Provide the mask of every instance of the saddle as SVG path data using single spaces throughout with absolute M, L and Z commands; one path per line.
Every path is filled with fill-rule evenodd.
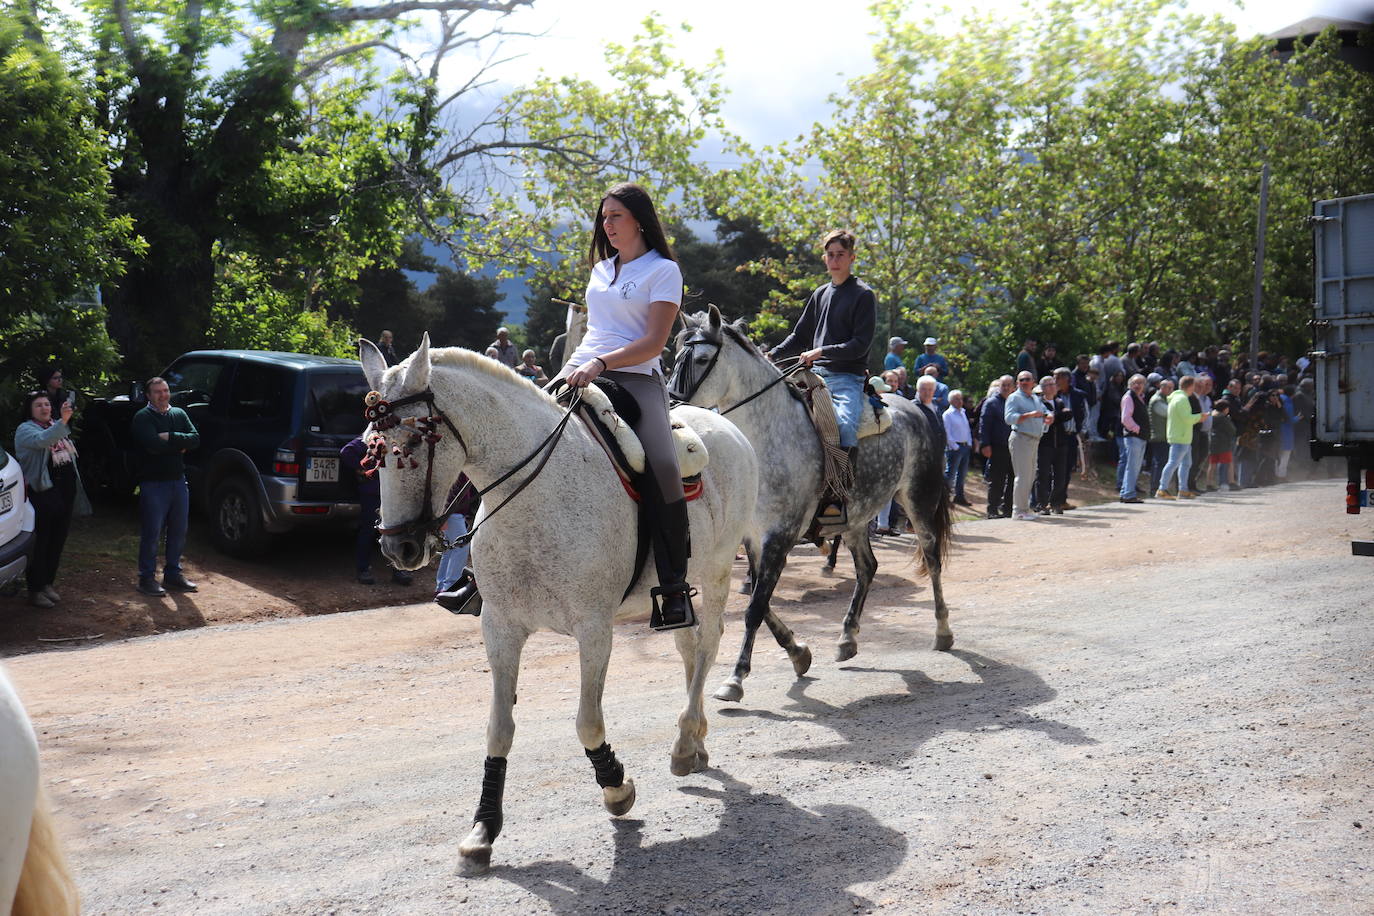
M 611 380 L 598 380 L 582 390 L 582 402 L 578 415 L 606 453 L 629 496 L 636 502 L 640 501 L 640 479 L 648 470 L 643 446 L 630 424 L 638 415 L 638 403 Z M 701 474 L 709 462 L 709 454 L 705 444 L 695 431 L 682 422 L 674 419 L 672 426 L 679 468 L 682 477 L 686 499 L 691 501 L 700 497 L 702 491 Z
M 789 387 L 805 404 L 820 442 L 824 459 L 825 494 L 810 527 L 803 537 L 820 544 L 826 539 L 842 532 L 848 527 L 847 503 L 849 491 L 853 483 L 853 472 L 847 450 L 841 447 L 839 429 L 833 398 L 821 377 L 808 369 L 799 372 Z M 861 413 L 858 439 L 885 432 L 892 424 L 892 414 L 866 381 L 863 387 L 869 403 Z
M 643 446 L 630 424 L 639 417 L 639 404 L 613 380 L 598 379 L 581 391 L 581 401 L 577 413 L 586 428 L 606 453 L 626 493 L 638 506 L 636 554 L 633 574 L 622 596 L 622 601 L 632 593 L 643 573 L 650 548 L 650 533 L 657 497 L 642 498 L 647 488 L 651 494 L 658 489 L 649 471 Z M 691 501 L 700 498 L 703 491 L 701 473 L 710 460 L 705 444 L 697 434 L 683 423 L 674 421 L 672 425 L 685 499 Z M 565 386 L 555 393 L 560 400 L 571 399 L 571 390 Z
M 829 390 L 820 376 L 807 369 L 797 373 L 791 385 L 807 406 L 809 415 L 819 434 L 824 438 L 827 430 L 835 429 L 834 445 L 838 446 L 838 430 L 833 399 L 829 395 Z M 857 437 L 861 439 L 886 432 L 892 423 L 892 414 L 866 381 L 863 387 L 869 399 L 869 409 L 863 411 Z M 818 389 L 824 389 L 825 396 L 818 396 Z

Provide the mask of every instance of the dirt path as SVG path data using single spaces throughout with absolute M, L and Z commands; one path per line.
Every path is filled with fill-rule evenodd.
M 620 627 L 606 703 L 610 739 L 638 785 L 639 801 L 628 819 L 609 820 L 573 732 L 575 659 L 570 641 L 543 633 L 526 650 L 503 833 L 489 877 L 459 879 L 453 867 L 478 794 L 488 680 L 476 624 L 425 605 L 209 628 L 7 660 L 40 729 L 49 781 L 90 912 L 263 913 L 619 913 L 1084 912 L 1365 913 L 1374 888 L 1374 704 L 1368 670 L 1374 647 L 1368 590 L 1370 560 L 1349 557 L 1348 539 L 1369 534 L 1370 518 L 1340 515 L 1340 485 L 1316 481 L 1180 504 L 1096 507 L 1033 523 L 966 523 L 946 579 L 957 651 L 935 654 L 928 588 L 913 579 L 909 544 L 884 543 L 857 659 L 840 667 L 829 660 L 849 583 L 821 575 L 815 553 L 797 551 L 775 605 L 817 653 L 811 677 L 795 680 L 781 652 L 762 639 L 742 705 L 710 703 L 712 770 L 679 780 L 666 767 L 682 677 L 670 640 L 633 624 Z M 730 616 L 720 674 L 738 642 L 738 614 Z

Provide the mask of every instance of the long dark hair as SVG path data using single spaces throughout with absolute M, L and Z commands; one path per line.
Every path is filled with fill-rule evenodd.
M 598 204 L 594 220 L 593 234 L 588 257 L 590 267 L 616 255 L 617 251 L 606 236 L 603 221 L 604 197 L 613 197 L 628 209 L 640 226 L 647 247 L 669 260 L 676 261 L 676 257 L 664 234 L 651 197 L 643 187 L 637 184 L 628 182 L 618 184 L 609 189 Z

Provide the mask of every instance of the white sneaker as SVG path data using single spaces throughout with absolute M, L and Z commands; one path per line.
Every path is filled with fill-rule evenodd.
M 30 604 L 36 607 L 45 609 L 55 607 L 54 602 L 42 591 L 29 591 L 29 600 Z
M 1012 517 L 1016 520 L 1037 520 L 1038 518 L 1037 514 L 1028 512 L 1024 512 L 1020 513 L 1017 513 Z
M 58 602 L 61 600 L 60 595 L 53 587 L 51 584 L 50 584 L 43 587 L 42 591 L 52 602 Z

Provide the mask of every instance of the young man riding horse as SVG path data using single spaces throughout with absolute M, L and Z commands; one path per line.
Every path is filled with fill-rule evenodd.
M 863 388 L 868 376 L 867 361 L 876 325 L 876 297 L 871 288 L 853 275 L 855 237 L 850 231 L 839 229 L 830 232 L 823 241 L 823 259 L 831 280 L 813 290 L 797 322 L 789 336 L 766 354 L 774 361 L 800 352 L 799 359 L 824 380 L 834 402 L 840 442 L 852 467 L 862 413 L 868 401 Z M 829 490 L 815 518 L 822 528 L 845 524 L 847 518 L 846 493 Z M 850 474 L 841 472 L 842 480 Z

